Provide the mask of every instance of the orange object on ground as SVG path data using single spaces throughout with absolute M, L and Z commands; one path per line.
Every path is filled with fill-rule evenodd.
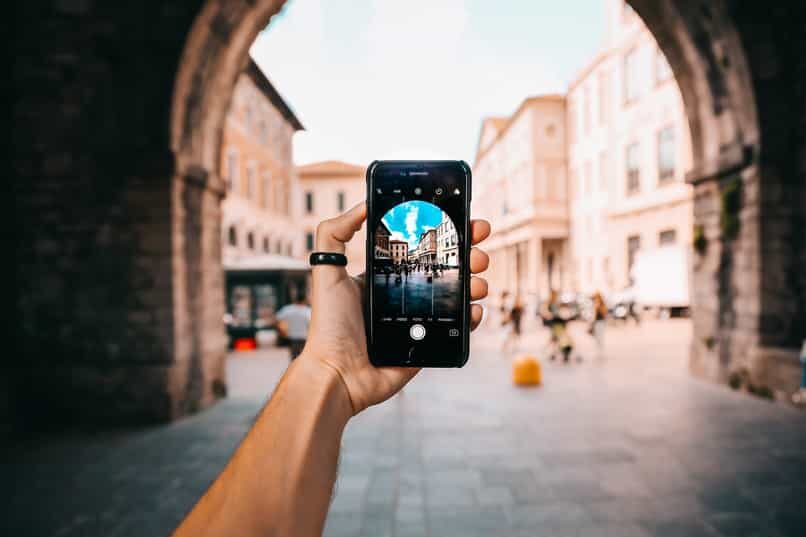
M 521 386 L 533 386 L 541 384 L 541 367 L 539 361 L 535 357 L 528 355 L 523 355 L 516 358 L 513 364 L 513 384 Z
M 257 347 L 256 342 L 254 338 L 240 338 L 235 341 L 233 346 L 235 351 L 246 351 L 255 350 Z

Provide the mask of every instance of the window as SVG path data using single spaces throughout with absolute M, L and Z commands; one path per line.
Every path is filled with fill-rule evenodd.
M 268 141 L 268 129 L 265 120 L 261 120 L 258 127 L 259 131 L 259 139 L 262 145 L 267 145 Z
M 247 235 L 247 246 L 249 250 L 254 250 L 255 245 L 254 238 L 254 233 L 250 231 Z
M 641 188 L 640 181 L 640 157 L 639 153 L 640 149 L 638 143 L 633 143 L 627 147 L 625 159 L 626 181 L 626 191 L 628 195 L 639 193 Z
M 265 253 L 269 253 L 270 251 L 270 242 L 268 237 L 264 237 L 263 240 L 262 246 L 264 254 Z
M 675 152 L 675 132 L 673 126 L 663 128 L 658 134 L 657 141 L 657 151 L 658 181 L 660 185 L 674 180 L 675 174 Z
M 228 230 L 228 244 L 234 247 L 237 247 L 237 231 L 235 227 L 236 226 L 230 226 Z
M 251 132 L 252 128 L 252 114 L 251 103 L 247 103 L 245 110 L 245 121 L 244 119 L 245 127 L 247 132 Z
M 570 102 L 568 109 L 568 138 L 570 143 L 575 142 L 576 132 L 576 113 L 575 102 Z
M 343 191 L 339 191 L 337 194 L 337 202 L 338 210 L 339 212 L 343 212 L 345 208 L 345 195 Z
M 306 212 L 309 214 L 313 213 L 313 192 L 309 191 L 308 190 L 305 194 L 305 200 Z
M 637 252 L 641 249 L 641 238 L 637 235 L 627 237 L 627 275 L 630 282 L 632 282 L 632 278 L 630 272 L 633 266 Z
M 591 124 L 591 101 L 589 87 L 585 86 L 583 94 L 583 128 L 585 133 L 587 134 L 590 132 Z
M 233 151 L 229 153 L 227 160 L 226 183 L 227 191 L 233 191 L 238 178 L 238 156 L 236 152 Z
M 607 71 L 601 71 L 598 76 L 598 120 L 600 125 L 604 125 L 607 121 L 609 96 L 609 89 L 608 87 L 609 79 Z
M 640 65 L 639 49 L 635 48 L 627 53 L 624 58 L 624 100 L 625 104 L 629 104 L 634 101 L 640 96 L 642 88 L 642 81 Z
M 314 248 L 314 234 L 311 232 L 307 232 L 306 235 L 306 249 L 311 252 Z
M 247 199 L 252 199 L 255 192 L 255 170 L 253 166 L 247 167 L 246 180 L 246 195 Z
M 667 230 L 660 231 L 658 238 L 658 242 L 660 246 L 671 245 L 676 243 L 676 229 L 669 229 Z
M 607 154 L 605 151 L 601 151 L 599 157 L 599 189 L 604 192 L 608 191 L 608 169 Z
M 672 70 L 665 56 L 662 51 L 658 49 L 655 56 L 655 79 L 657 84 L 664 82 L 672 77 Z
M 270 172 L 266 172 L 263 179 L 262 200 L 262 205 L 265 209 L 269 207 L 270 200 L 271 180 L 271 176 Z

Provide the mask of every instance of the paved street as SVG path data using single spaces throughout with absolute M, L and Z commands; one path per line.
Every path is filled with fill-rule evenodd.
M 514 388 L 510 382 L 510 360 L 496 352 L 502 336 L 488 328 L 474 335 L 471 363 L 463 370 L 425 370 L 400 396 L 359 416 L 345 431 L 339 481 L 326 528 L 327 536 L 678 536 L 796 536 L 806 531 L 806 414 L 690 378 L 684 361 L 690 335 L 689 322 L 675 320 L 609 328 L 606 360 L 592 361 L 591 341 L 580 326 L 573 329 L 582 363 L 544 363 L 544 386 L 530 389 Z M 173 425 L 123 432 L 40 440 L 16 449 L 6 459 L 13 492 L 5 504 L 3 535 L 85 535 L 124 536 L 163 535 L 170 531 L 218 472 L 244 433 L 287 362 L 282 350 L 237 355 L 228 362 L 232 398 L 207 411 Z M 544 334 L 529 336 L 522 346 L 537 349 Z
M 438 276 L 429 281 L 427 272 L 421 271 L 412 271 L 408 275 L 402 274 L 398 283 L 395 275 L 376 274 L 374 278 L 380 306 L 383 313 L 392 317 L 400 315 L 411 316 L 455 316 L 456 306 L 454 298 L 458 292 L 458 269 L 447 269 L 440 272 Z

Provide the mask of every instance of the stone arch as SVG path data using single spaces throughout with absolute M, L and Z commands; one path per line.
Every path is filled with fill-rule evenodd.
M 213 189 L 222 189 L 217 173 L 223 125 L 237 79 L 248 61 L 248 50 L 258 34 L 283 7 L 285 0 L 265 0 L 234 2 L 225 2 L 221 0 L 206 0 L 190 29 L 180 58 L 173 91 L 170 120 L 170 135 L 171 151 L 175 154 L 177 171 L 180 176 L 201 174 Z
M 13 11 L 14 27 L 26 29 L 11 39 L 14 136 L 12 146 L 17 238 L 14 331 L 24 343 L 13 383 L 0 386 L 12 402 L 10 412 L 26 425 L 42 418 L 122 423 L 168 420 L 203 407 L 221 395 L 226 342 L 221 321 L 224 306 L 220 199 L 226 192 L 217 173 L 223 124 L 233 89 L 254 38 L 283 6 L 284 0 L 145 0 L 101 8 L 92 2 L 23 3 Z M 736 366 L 747 368 L 765 383 L 788 390 L 797 379 L 797 349 L 806 325 L 806 237 L 803 213 L 806 206 L 806 53 L 806 3 L 734 0 L 629 0 L 655 37 L 677 77 L 689 119 L 694 157 L 695 223 L 701 227 L 707 246 L 694 262 L 692 369 L 721 380 Z M 735 235 L 726 236 L 719 222 L 725 216 L 736 221 Z M 284 252 L 284 243 L 275 237 L 272 252 Z M 739 202 L 725 196 L 740 186 Z

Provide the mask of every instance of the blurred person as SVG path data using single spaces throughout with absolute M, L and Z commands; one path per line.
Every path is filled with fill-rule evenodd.
M 512 307 L 507 313 L 502 324 L 510 325 L 510 329 L 505 333 L 502 351 L 508 353 L 519 348 L 521 335 L 521 322 L 524 309 L 523 304 L 519 296 L 516 296 Z
M 322 534 L 326 516 L 333 495 L 343 431 L 350 419 L 368 407 L 389 399 L 418 373 L 419 368 L 375 367 L 368 360 L 363 312 L 363 278 L 350 278 L 344 267 L 331 265 L 312 266 L 312 312 L 310 336 L 303 352 L 289 367 L 266 405 L 224 469 L 174 533 L 174 537 L 205 536 L 318 536 Z M 366 205 L 362 203 L 338 217 L 322 222 L 316 230 L 316 250 L 344 253 L 346 244 L 360 228 L 366 217 Z M 470 253 L 470 271 L 475 274 L 486 270 L 490 258 L 480 250 L 474 247 Z M 489 235 L 491 226 L 485 221 L 471 221 L 471 242 L 476 245 Z M 471 300 L 482 300 L 487 294 L 486 280 L 473 276 L 469 283 Z M 482 320 L 482 308 L 478 303 L 470 306 L 471 330 Z
M 309 324 L 311 319 L 311 309 L 306 303 L 306 299 L 304 292 L 300 291 L 297 296 L 294 302 L 281 308 L 276 315 L 278 330 L 282 336 L 288 339 L 289 344 L 290 360 L 292 361 L 300 355 L 305 345 L 308 333 Z
M 608 309 L 600 292 L 596 291 L 593 296 L 593 319 L 591 323 L 590 332 L 596 341 L 597 351 L 597 355 L 600 359 L 604 357 L 604 342 L 606 321 L 608 314 Z
M 544 323 L 550 330 L 551 335 L 549 344 L 550 360 L 554 360 L 558 351 L 563 357 L 563 361 L 567 364 L 570 360 L 570 356 L 573 349 L 573 342 L 567 330 L 567 324 L 568 320 L 562 314 L 558 293 L 555 289 L 551 289 L 548 300 L 544 302 L 541 314 Z

